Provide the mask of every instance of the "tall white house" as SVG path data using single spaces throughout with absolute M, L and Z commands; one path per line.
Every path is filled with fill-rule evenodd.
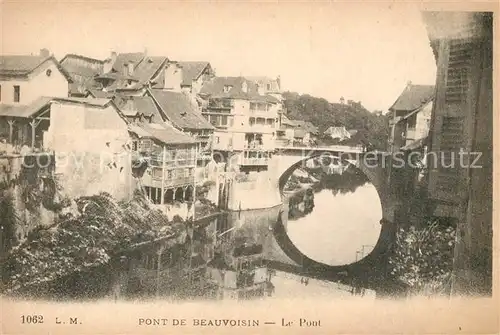
M 258 170 L 267 168 L 268 161 L 275 148 L 275 138 L 278 125 L 278 117 L 282 110 L 282 100 L 270 93 L 280 90 L 255 80 L 239 77 L 214 77 L 203 85 L 199 95 L 203 100 L 202 114 L 215 128 L 213 145 L 215 150 L 226 158 L 237 156 L 237 164 L 240 170 Z

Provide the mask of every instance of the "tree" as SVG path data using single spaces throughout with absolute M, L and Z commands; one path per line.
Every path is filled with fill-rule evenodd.
M 331 103 L 324 99 L 311 96 L 306 94 L 300 95 L 294 92 L 286 92 L 282 95 L 285 99 L 285 106 L 287 110 L 287 114 L 290 119 L 309 121 L 317 127 L 321 133 L 331 126 L 343 126 L 349 130 L 354 130 L 363 131 L 368 143 L 371 143 L 376 149 L 385 151 L 389 134 L 389 125 L 387 117 L 372 113 L 362 106 L 362 102 L 355 102 L 349 99 L 346 103 Z

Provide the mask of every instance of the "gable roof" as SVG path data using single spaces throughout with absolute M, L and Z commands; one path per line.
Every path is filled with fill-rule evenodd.
M 249 100 L 273 103 L 277 103 L 280 101 L 271 95 L 259 95 L 257 84 L 240 76 L 241 77 L 214 77 L 209 81 L 205 83 L 200 91 L 200 95 L 205 95 L 217 98 L 227 98 Z M 242 90 L 245 83 L 247 86 L 247 91 Z M 231 88 L 226 93 L 224 89 L 229 86 Z
M 138 52 L 134 53 L 120 53 L 118 54 L 114 63 L 112 67 L 115 71 L 120 72 L 121 72 L 124 65 L 130 63 L 128 62 L 133 62 L 136 66 L 145 56 L 146 55 L 142 52 Z
M 174 128 L 166 124 L 152 123 L 139 123 L 135 124 L 129 124 L 128 128 L 131 132 L 135 133 L 138 137 L 147 138 L 152 138 L 157 140 L 166 144 L 195 144 L 196 142 L 193 138 Z
M 314 134 L 317 134 L 318 132 L 318 128 L 315 126 L 309 121 L 297 120 L 293 120 L 293 121 L 297 127 L 301 128 L 307 132 Z
M 406 111 L 412 111 L 419 108 L 434 98 L 435 90 L 433 85 L 414 85 L 409 83 L 401 94 L 394 103 L 389 109 L 391 111 L 397 110 Z
M 155 56 L 153 57 L 146 57 L 138 64 L 134 70 L 133 76 L 137 78 L 140 83 L 145 83 L 152 79 L 158 72 L 164 64 L 168 61 L 168 57 L 161 56 L 157 57 Z
M 87 92 L 88 93 L 93 97 L 98 98 L 106 98 L 110 99 L 114 97 L 116 93 L 112 92 L 102 91 L 101 90 L 93 89 L 88 89 Z
M 33 117 L 37 113 L 53 102 L 61 102 L 74 103 L 103 108 L 104 107 L 111 103 L 116 107 L 116 106 L 110 99 L 94 98 L 82 98 L 66 97 L 62 98 L 58 97 L 48 97 L 42 96 L 33 101 L 31 104 L 22 106 L 18 105 L 0 105 L 0 116 L 7 116 L 29 118 Z
M 195 129 L 199 130 L 204 129 L 215 129 L 201 114 L 193 105 L 189 98 L 185 94 L 178 92 L 166 91 L 155 89 L 147 90 L 155 100 L 167 118 L 177 127 L 184 129 Z
M 206 68 L 211 63 L 204 61 L 191 61 L 187 62 L 176 62 L 181 66 L 182 70 L 182 79 L 181 86 L 191 86 L 193 80 L 197 80 Z
M 153 119 L 157 122 L 162 122 L 163 119 L 158 109 L 153 100 L 150 96 L 128 96 L 116 95 L 113 100 L 124 116 L 134 116 L 138 114 L 143 114 L 149 117 L 153 116 Z
M 73 82 L 70 86 L 70 94 L 84 94 L 88 90 L 96 87 L 95 77 L 103 72 L 104 61 L 80 55 L 72 54 L 66 54 L 60 62 L 61 66 L 71 75 Z M 70 61 L 73 59 L 77 59 L 83 61 L 77 63 Z
M 143 88 L 145 84 L 159 75 L 161 69 L 168 63 L 168 58 L 163 56 L 148 56 L 144 53 L 119 53 L 112 67 L 112 71 L 99 76 L 99 78 L 106 78 L 116 80 L 112 84 L 107 87 L 110 90 L 137 90 Z M 134 67 L 132 75 L 125 75 L 122 70 L 124 65 L 130 62 L 134 62 Z M 127 85 L 128 79 L 137 82 L 132 85 Z
M 41 56 L 27 55 L 5 55 L 0 57 L 0 77 L 27 77 L 35 70 L 43 64 L 48 61 L 52 61 L 67 80 L 70 83 L 74 82 L 70 75 L 53 56 L 45 57 Z
M 293 120 L 289 119 L 286 115 L 282 115 L 281 118 L 281 124 L 284 125 L 288 125 L 293 127 L 297 126 L 297 124 L 295 120 Z

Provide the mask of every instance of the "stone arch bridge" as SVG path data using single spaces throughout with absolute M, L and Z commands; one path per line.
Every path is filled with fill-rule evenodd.
M 367 177 L 370 183 L 374 185 L 379 196 L 382 209 L 382 216 L 380 220 L 381 230 L 379 238 L 371 253 L 362 259 L 349 265 L 333 266 L 323 264 L 310 259 L 299 251 L 288 237 L 286 224 L 287 211 L 286 207 L 273 228 L 274 236 L 277 246 L 266 255 L 267 261 L 270 266 L 280 270 L 294 272 L 321 279 L 336 280 L 350 284 L 355 280 L 358 284 L 368 288 L 378 286 L 385 277 L 385 261 L 394 238 L 395 229 L 394 220 L 394 213 L 397 205 L 390 188 L 390 155 L 384 152 L 364 152 L 358 147 L 333 146 L 324 148 L 296 147 L 290 147 L 278 148 L 269 163 L 269 170 L 274 174 L 273 178 L 282 193 L 286 181 L 297 168 L 305 166 L 305 162 L 316 157 L 334 157 L 333 161 L 347 162 L 359 168 Z

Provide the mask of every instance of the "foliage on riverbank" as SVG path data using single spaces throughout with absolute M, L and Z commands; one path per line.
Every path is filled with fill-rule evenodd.
M 151 207 L 149 203 L 138 191 L 130 202 L 118 202 L 106 193 L 76 199 L 72 204 L 73 209 L 60 216 L 54 227 L 36 229 L 30 233 L 25 241 L 11 250 L 2 266 L 2 291 L 9 293 L 21 292 L 25 289 L 39 284 L 53 281 L 60 278 L 108 263 L 113 256 L 133 244 L 152 240 L 162 237 L 174 237 L 184 228 L 179 219 L 169 222 L 166 216 L 160 211 Z
M 366 145 L 371 144 L 376 149 L 382 150 L 386 149 L 387 141 L 389 134 L 389 126 L 387 118 L 379 113 L 372 113 L 365 108 L 361 102 L 356 102 L 348 100 L 346 103 L 331 103 L 322 98 L 314 97 L 306 94 L 300 95 L 294 92 L 285 92 L 283 95 L 285 99 L 285 106 L 287 110 L 287 116 L 292 119 L 309 121 L 319 128 L 320 132 L 324 132 L 328 127 L 335 126 L 343 126 L 348 130 L 357 130 L 358 133 L 353 140 L 345 143 L 347 145 L 364 144 Z M 354 143 L 354 141 L 360 142 L 362 143 Z
M 391 270 L 391 274 L 394 278 L 407 286 L 410 294 L 417 294 L 432 295 L 445 293 L 449 288 L 449 284 L 451 279 L 453 260 L 453 254 L 455 242 L 455 227 L 443 224 L 436 220 L 421 228 L 416 228 L 414 225 L 407 228 L 402 228 L 397 232 L 395 246 L 393 254 L 389 259 L 389 263 Z

